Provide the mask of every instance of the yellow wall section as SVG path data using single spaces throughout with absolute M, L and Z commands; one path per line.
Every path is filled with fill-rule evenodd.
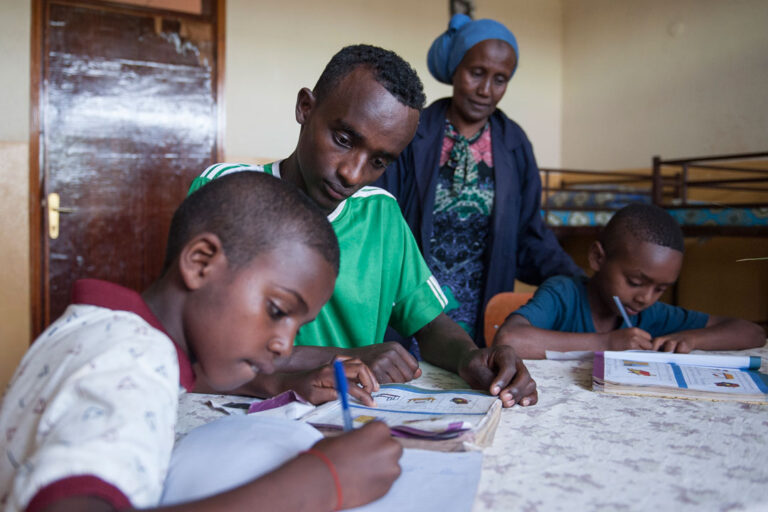
M 395 51 L 414 66 L 423 82 L 429 102 L 451 94 L 451 87 L 438 82 L 429 75 L 426 63 L 427 51 L 434 38 L 447 28 L 449 17 L 446 0 L 391 0 L 384 2 L 349 0 L 258 2 L 250 0 L 227 0 L 226 69 L 226 107 L 227 129 L 225 143 L 228 160 L 283 159 L 293 150 L 299 127 L 293 115 L 297 93 L 301 87 L 313 87 L 323 68 L 332 55 L 345 45 L 363 43 L 378 45 Z M 517 37 L 521 54 L 519 66 L 499 106 L 523 127 L 534 145 L 538 161 L 544 165 L 557 166 L 561 165 L 562 49 L 562 3 L 558 0 L 484 0 L 477 3 L 476 18 L 496 18 L 508 25 Z
M 768 97 L 765 93 L 768 71 L 765 59 L 768 48 L 768 2 L 761 0 L 722 1 L 718 0 L 654 0 L 632 1 L 598 0 L 565 0 L 563 4 L 563 137 L 562 160 L 564 166 L 576 168 L 625 168 L 648 166 L 654 153 L 668 159 L 765 150 L 767 139 Z
M 0 92 L 0 110 L 2 117 L 0 124 L 0 245 L 3 249 L 3 259 L 0 268 L 0 390 L 4 389 L 30 342 L 29 273 L 28 166 L 28 140 L 30 53 L 29 49 L 31 1 L 13 0 L 0 2 Z
M 0 142 L 0 217 L 2 224 L 0 231 L 0 245 L 3 249 L 3 267 L 0 273 L 0 355 L 0 389 L 4 388 L 30 342 L 29 251 L 29 226 L 27 202 L 28 192 L 28 146 L 24 143 L 10 143 Z

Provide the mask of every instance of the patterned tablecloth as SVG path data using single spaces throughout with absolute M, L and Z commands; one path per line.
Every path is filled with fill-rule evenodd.
M 666 399 L 599 394 L 591 391 L 592 360 L 578 361 L 526 361 L 527 366 L 539 386 L 539 403 L 535 407 L 504 409 L 493 445 L 484 450 L 483 471 L 473 511 L 676 511 L 768 511 L 768 406 L 737 403 Z M 188 394 L 181 399 L 177 435 L 182 436 L 190 429 L 224 415 L 205 404 L 210 398 L 230 400 L 234 397 Z M 423 363 L 424 375 L 412 384 L 430 388 L 447 389 L 467 386 L 457 376 Z M 765 370 L 768 346 L 743 353 L 762 356 Z

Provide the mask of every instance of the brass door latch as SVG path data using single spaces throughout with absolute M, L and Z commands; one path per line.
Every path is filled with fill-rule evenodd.
M 60 198 L 59 194 L 54 192 L 47 195 L 46 207 L 48 215 L 49 235 L 50 239 L 57 239 L 59 235 L 60 222 L 59 218 L 59 214 L 74 213 L 78 208 L 70 207 L 60 207 Z

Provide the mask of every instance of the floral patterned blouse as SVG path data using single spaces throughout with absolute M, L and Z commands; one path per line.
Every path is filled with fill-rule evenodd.
M 485 270 L 484 259 L 490 227 L 490 219 L 494 198 L 493 157 L 491 147 L 491 128 L 489 123 L 469 139 L 459 133 L 446 118 L 446 129 L 442 147 L 434 210 L 434 224 L 431 240 L 432 253 L 427 262 L 449 300 L 444 312 L 473 336 L 482 297 Z

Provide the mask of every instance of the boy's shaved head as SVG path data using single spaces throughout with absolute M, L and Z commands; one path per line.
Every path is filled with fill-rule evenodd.
M 376 81 L 403 104 L 420 111 L 424 106 L 426 99 L 421 81 L 416 72 L 411 66 L 394 52 L 370 45 L 360 44 L 345 47 L 335 54 L 325 68 L 313 90 L 319 104 L 329 94 L 342 78 L 358 67 L 364 67 L 371 71 Z
M 262 172 L 238 172 L 214 180 L 187 197 L 175 212 L 170 227 L 163 273 L 168 269 L 184 247 L 194 236 L 206 232 L 216 234 L 221 242 L 229 265 L 233 268 L 241 267 L 251 261 L 257 254 L 271 250 L 283 242 L 294 241 L 302 243 L 316 250 L 339 273 L 339 249 L 335 234 L 325 215 L 304 193 L 291 184 Z
M 682 231 L 678 223 L 668 212 L 661 208 L 651 204 L 633 203 L 619 210 L 611 219 L 601 233 L 600 241 L 607 255 L 611 256 L 621 247 L 621 241 L 625 236 L 630 235 L 638 241 L 651 243 L 676 250 L 680 252 L 684 252 L 684 239 Z

